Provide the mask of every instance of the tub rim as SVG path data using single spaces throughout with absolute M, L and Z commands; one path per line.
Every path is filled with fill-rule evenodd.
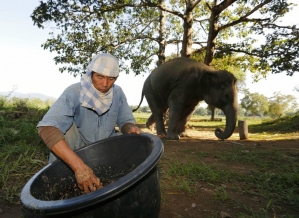
M 21 204 L 24 209 L 29 212 L 33 212 L 37 214 L 43 214 L 52 215 L 71 212 L 80 209 L 97 204 L 111 198 L 132 186 L 141 179 L 145 176 L 154 168 L 161 157 L 164 151 L 164 147 L 161 139 L 154 135 L 147 133 L 142 133 L 138 135 L 136 134 L 130 134 L 117 136 L 109 138 L 90 144 L 79 149 L 74 151 L 76 152 L 81 150 L 86 149 L 91 146 L 100 142 L 104 142 L 112 140 L 116 137 L 122 137 L 126 138 L 133 137 L 149 138 L 153 145 L 153 149 L 147 158 L 139 165 L 133 170 L 127 174 L 116 181 L 98 190 L 86 194 L 71 198 L 67 199 L 46 201 L 38 199 L 32 196 L 30 192 L 32 183 L 34 182 L 37 177 L 47 169 L 53 165 L 56 161 L 44 167 L 33 176 L 29 180 L 22 189 L 20 197 Z

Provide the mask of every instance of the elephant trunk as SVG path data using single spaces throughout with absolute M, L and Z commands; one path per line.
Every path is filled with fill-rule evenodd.
M 226 116 L 226 125 L 224 130 L 223 130 L 219 128 L 218 127 L 215 131 L 216 138 L 217 137 L 220 139 L 226 139 L 230 137 L 233 133 L 235 129 L 237 118 L 237 108 L 232 106 L 228 106 L 224 108 L 223 111 Z

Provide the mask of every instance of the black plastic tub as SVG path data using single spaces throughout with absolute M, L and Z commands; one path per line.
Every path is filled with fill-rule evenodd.
M 89 145 L 76 151 L 86 164 L 90 166 L 102 181 L 107 180 L 113 181 L 102 188 L 90 193 L 86 194 L 70 196 L 67 191 L 72 187 L 76 186 L 76 181 L 72 170 L 59 160 L 45 167 L 31 178 L 24 187 L 21 193 L 21 202 L 23 210 L 23 214 L 25 218 L 38 217 L 76 217 L 89 218 L 100 217 L 109 218 L 124 217 L 129 218 L 131 217 L 154 218 L 159 216 L 161 197 L 158 173 L 157 164 L 163 152 L 163 144 L 157 136 L 144 133 L 140 135 L 123 135 L 103 140 Z

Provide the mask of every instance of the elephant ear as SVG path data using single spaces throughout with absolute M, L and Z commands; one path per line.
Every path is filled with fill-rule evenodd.
M 198 78 L 198 84 L 201 92 L 208 93 L 211 87 L 218 83 L 219 79 L 219 77 L 217 73 L 209 72 L 203 72 L 205 73 L 201 73 Z

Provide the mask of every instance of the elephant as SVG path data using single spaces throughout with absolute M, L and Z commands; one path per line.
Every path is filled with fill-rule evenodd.
M 165 138 L 176 140 L 180 140 L 180 135 L 184 135 L 187 123 L 200 101 L 204 101 L 209 105 L 221 109 L 226 117 L 226 122 L 224 130 L 217 128 L 214 134 L 220 139 L 227 139 L 233 134 L 236 124 L 237 119 L 238 103 L 237 89 L 236 85 L 237 81 L 236 77 L 231 73 L 225 70 L 217 70 L 205 64 L 189 58 L 183 57 L 179 57 L 170 60 L 159 66 L 147 77 L 144 83 L 142 91 L 141 100 L 134 112 L 139 108 L 145 96 L 152 113 L 146 122 L 146 126 L 149 127 L 155 122 L 157 135 L 161 138 Z M 167 132 L 164 123 L 163 117 L 168 110 L 169 116 L 169 120 Z

